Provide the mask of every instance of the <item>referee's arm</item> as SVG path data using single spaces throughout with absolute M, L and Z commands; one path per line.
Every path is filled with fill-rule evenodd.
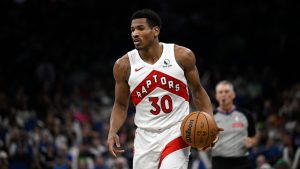
M 254 120 L 252 116 L 248 111 L 246 114 L 245 112 L 246 117 L 248 121 L 248 137 L 245 137 L 244 141 L 245 145 L 245 147 L 249 149 L 249 148 L 253 148 L 256 145 L 257 141 L 256 133 L 255 124 Z

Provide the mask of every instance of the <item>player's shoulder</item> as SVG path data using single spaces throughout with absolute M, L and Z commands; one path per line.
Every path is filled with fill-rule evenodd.
M 195 63 L 195 56 L 192 50 L 186 47 L 175 44 L 174 45 L 174 52 L 176 60 L 180 66 L 184 69 L 188 67 L 189 67 L 193 68 Z
M 127 74 L 127 72 L 130 72 L 130 63 L 128 54 L 126 54 L 116 60 L 114 64 L 114 71 L 121 72 L 123 72 Z
M 130 64 L 129 58 L 128 54 L 124 54 L 124 55 L 116 60 L 114 65 L 116 66 L 114 67 L 118 67 L 129 66 Z
M 194 53 L 193 52 L 191 49 L 190 49 L 184 46 L 178 45 L 179 44 L 174 44 L 174 46 L 175 56 L 177 54 L 181 56 L 188 56 Z

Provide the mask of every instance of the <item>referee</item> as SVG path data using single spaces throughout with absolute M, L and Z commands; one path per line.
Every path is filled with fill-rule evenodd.
M 230 82 L 225 80 L 219 82 L 216 86 L 216 99 L 219 105 L 214 112 L 214 117 L 216 122 L 219 127 L 225 130 L 219 134 L 219 140 L 212 149 L 212 169 L 251 169 L 250 161 L 249 163 L 248 159 L 248 149 L 252 148 L 256 143 L 255 135 L 256 133 L 254 121 L 252 115 L 245 110 L 239 108 L 235 106 L 233 102 L 235 95 L 233 84 Z

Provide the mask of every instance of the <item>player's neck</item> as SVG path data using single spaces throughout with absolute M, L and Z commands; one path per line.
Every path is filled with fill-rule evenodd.
M 163 50 L 163 45 L 159 43 L 154 43 L 153 45 L 148 48 L 144 50 L 140 50 L 139 53 L 140 56 L 142 60 L 143 60 L 148 63 L 153 64 L 161 57 Z

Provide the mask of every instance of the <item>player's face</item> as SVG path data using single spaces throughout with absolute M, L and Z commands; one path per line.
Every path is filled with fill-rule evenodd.
M 230 85 L 225 84 L 221 84 L 217 87 L 216 92 L 216 99 L 222 107 L 222 105 L 224 105 L 233 104 L 233 100 L 235 97 L 235 93 L 231 87 Z
M 146 18 L 138 18 L 140 19 L 136 19 L 132 20 L 131 27 L 131 36 L 136 49 L 140 50 L 149 47 L 154 42 L 158 35 L 159 31 L 156 27 L 151 28 L 148 24 Z

